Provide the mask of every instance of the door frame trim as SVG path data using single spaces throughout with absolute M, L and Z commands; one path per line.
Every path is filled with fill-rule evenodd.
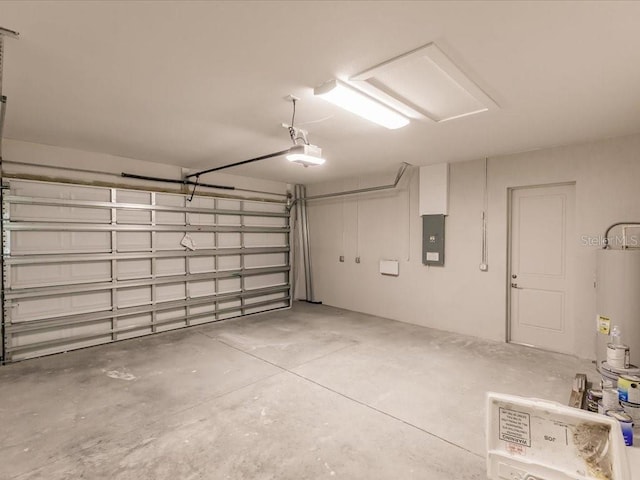
M 505 295 L 506 299 L 505 306 L 506 304 L 505 318 L 506 322 L 505 329 L 505 343 L 520 344 L 511 340 L 511 288 L 512 262 L 512 232 L 513 228 L 512 223 L 512 212 L 513 192 L 517 190 L 566 186 L 577 186 L 577 181 L 568 181 L 564 182 L 560 182 L 544 184 L 540 184 L 524 185 L 512 187 L 507 187 L 507 225 L 506 272 L 505 282 L 506 288 Z M 523 344 L 521 345 L 532 347 L 532 345 Z

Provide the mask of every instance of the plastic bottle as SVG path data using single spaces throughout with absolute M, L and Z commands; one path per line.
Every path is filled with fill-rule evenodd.
M 612 344 L 618 346 L 618 345 L 622 345 L 622 337 L 621 339 L 622 334 L 621 330 L 616 324 L 612 329 L 610 335 Z

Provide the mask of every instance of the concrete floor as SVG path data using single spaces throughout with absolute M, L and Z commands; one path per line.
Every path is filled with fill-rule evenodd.
M 301 303 L 288 310 L 161 334 L 0 367 L 0 479 L 174 479 L 310 479 L 329 478 L 366 479 L 485 479 L 484 446 L 484 394 L 488 390 L 566 402 L 575 372 L 593 372 L 590 362 L 513 345 L 490 342 L 324 306 Z

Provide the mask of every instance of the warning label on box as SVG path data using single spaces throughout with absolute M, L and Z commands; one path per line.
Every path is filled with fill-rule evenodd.
M 501 440 L 529 447 L 531 446 L 530 425 L 530 414 L 502 408 L 499 408 L 500 418 L 499 436 Z

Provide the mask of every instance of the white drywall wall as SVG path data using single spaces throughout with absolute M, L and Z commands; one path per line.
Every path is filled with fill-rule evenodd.
M 547 149 L 489 159 L 488 224 L 489 272 L 482 272 L 478 269 L 481 259 L 481 214 L 483 207 L 484 160 L 450 164 L 449 214 L 446 220 L 446 263 L 444 267 L 427 267 L 421 264 L 421 220 L 418 213 L 418 171 L 414 169 L 410 178 L 398 191 L 310 202 L 309 213 L 315 298 L 327 304 L 413 323 L 503 341 L 506 333 L 507 257 L 507 188 L 512 187 L 569 182 L 576 182 L 575 293 L 575 343 L 567 349 L 580 357 L 595 358 L 594 320 L 596 312 L 594 283 L 596 245 L 585 245 L 584 237 L 598 238 L 609 224 L 619 221 L 640 221 L 640 135 L 585 144 Z M 390 182 L 391 174 L 309 186 L 309 195 Z M 378 273 L 378 261 L 383 258 L 400 259 L 400 277 L 383 276 Z M 345 263 L 338 262 L 340 254 L 345 256 Z M 354 258 L 359 255 L 362 263 L 356 264 Z

